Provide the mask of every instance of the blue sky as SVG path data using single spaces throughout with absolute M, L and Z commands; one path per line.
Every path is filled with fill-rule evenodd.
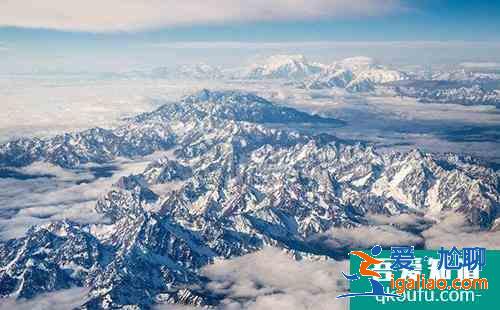
M 388 47 L 372 50 L 373 42 L 417 41 L 450 42 L 465 41 L 471 43 L 463 48 L 467 51 L 458 51 L 455 46 L 440 49 L 437 54 L 447 55 L 451 48 L 461 59 L 468 55 L 471 60 L 489 60 L 499 54 L 496 43 L 500 43 L 500 1 L 430 0 L 411 1 L 407 0 L 272 0 L 185 0 L 180 2 L 172 0 L 114 0 L 102 1 L 92 0 L 82 1 L 78 4 L 61 0 L 47 0 L 39 7 L 34 7 L 29 0 L 0 2 L 0 13 L 4 15 L 0 20 L 0 53 L 10 62 L 27 58 L 42 63 L 51 59 L 61 59 L 77 55 L 94 54 L 104 58 L 111 57 L 120 49 L 128 59 L 133 55 L 132 63 L 141 63 L 142 59 L 157 59 L 163 51 L 151 51 L 176 42 L 225 42 L 229 41 L 246 42 L 368 42 L 364 49 L 357 45 L 350 52 L 346 46 L 339 49 L 341 55 L 366 51 L 384 55 Z M 197 48 L 183 53 L 186 59 L 192 54 L 205 61 Z M 263 53 L 262 49 L 254 47 L 246 50 L 247 54 L 251 52 Z M 394 45 L 389 52 L 397 56 L 398 45 Z M 299 46 L 287 48 L 300 53 L 303 49 Z M 423 49 L 405 52 L 418 56 Z M 179 58 L 178 49 L 170 52 L 174 58 Z M 483 43 L 494 44 L 494 49 Z M 239 53 L 233 49 L 233 56 Z M 433 58 L 435 53 L 428 52 Z M 185 61 L 180 57 L 179 62 Z

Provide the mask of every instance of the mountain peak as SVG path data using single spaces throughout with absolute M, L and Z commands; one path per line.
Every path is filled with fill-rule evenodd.
M 362 56 L 357 56 L 355 57 L 346 58 L 336 63 L 336 64 L 343 68 L 346 68 L 352 70 L 356 70 L 373 68 L 377 64 L 375 60 L 373 58 Z
M 273 55 L 268 58 L 265 63 L 269 65 L 281 65 L 293 62 L 301 63 L 305 63 L 304 64 L 308 62 L 305 56 L 301 54 L 293 54 L 289 55 L 283 54 L 279 54 L 277 55 Z
M 213 91 L 206 89 L 202 89 L 202 90 L 191 95 L 185 97 L 181 100 L 186 103 L 193 103 L 210 102 L 219 104 L 228 103 L 251 103 L 253 102 L 266 103 L 270 104 L 270 102 L 261 97 L 251 93 L 235 90 L 217 91 Z
M 247 76 L 248 78 L 257 79 L 267 79 L 265 78 L 276 79 L 288 78 L 295 79 L 301 79 L 319 73 L 322 68 L 320 65 L 311 63 L 302 55 L 275 55 L 271 56 L 261 63 L 252 65 L 249 69 Z

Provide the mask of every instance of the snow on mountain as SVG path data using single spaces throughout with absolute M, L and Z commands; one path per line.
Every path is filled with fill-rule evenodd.
M 178 79 L 210 80 L 219 79 L 223 77 L 223 73 L 221 69 L 216 67 L 211 66 L 203 63 L 197 64 L 186 64 L 175 67 L 159 67 L 152 70 L 151 76 L 155 78 Z
M 301 87 L 311 89 L 337 88 L 345 88 L 353 79 L 353 75 L 352 71 L 345 69 L 329 68 L 325 68 L 319 75 L 306 81 L 301 84 Z
M 333 66 L 334 66 L 345 69 L 355 72 L 363 71 L 375 68 L 379 65 L 377 63 L 373 58 L 362 56 L 358 56 L 354 57 L 346 58 L 340 61 L 334 63 Z
M 321 64 L 311 63 L 302 55 L 275 55 L 268 58 L 262 63 L 250 66 L 244 74 L 245 78 L 256 79 L 302 79 L 320 72 L 321 70 Z
M 44 161 L 68 168 L 73 168 L 88 162 L 103 163 L 120 156 L 130 157 L 150 154 L 157 150 L 164 149 L 172 146 L 173 140 L 173 135 L 167 126 L 152 123 L 144 126 L 138 126 L 134 124 L 128 124 L 113 130 L 98 128 L 93 128 L 82 132 L 66 134 L 47 139 L 20 139 L 9 142 L 0 146 L 0 166 L 25 166 L 37 161 Z
M 410 79 L 408 75 L 400 71 L 388 69 L 376 63 L 372 58 L 364 57 L 355 57 L 345 59 L 324 67 L 320 73 L 301 84 L 301 87 L 312 89 L 335 88 L 344 88 L 351 92 L 369 92 L 374 90 L 376 85 L 391 82 Z
M 474 71 L 463 68 L 459 70 L 439 71 L 431 73 L 430 80 L 437 81 L 455 82 L 470 83 L 484 84 L 497 83 L 500 79 L 500 74 L 495 71 L 492 72 L 487 70 L 483 72 L 479 71 Z
M 203 90 L 198 93 L 187 97 L 178 103 L 165 105 L 153 112 L 143 114 L 135 118 L 136 122 L 130 123 L 112 130 L 97 128 L 90 129 L 82 132 L 66 134 L 47 139 L 19 139 L 0 145 L 0 166 L 25 166 L 37 161 L 46 161 L 67 168 L 73 168 L 88 162 L 103 163 L 120 156 L 125 157 L 141 156 L 153 153 L 155 151 L 168 149 L 172 147 L 175 139 L 175 135 L 168 121 L 182 121 L 195 118 L 199 119 L 211 117 L 241 121 L 250 121 L 260 123 L 296 123 L 319 122 L 341 125 L 341 121 L 326 118 L 301 112 L 291 108 L 276 105 L 264 99 L 253 94 L 234 91 L 222 92 Z M 157 122 L 151 120 L 162 120 Z
M 35 161 L 48 161 L 64 167 L 76 167 L 85 162 L 106 162 L 114 157 L 148 153 L 158 149 L 171 149 L 173 156 L 154 161 L 142 172 L 121 178 L 95 203 L 95 210 L 110 220 L 105 224 L 86 225 L 65 221 L 34 227 L 24 237 L 0 242 L 0 296 L 31 298 L 39 294 L 77 286 L 91 289 L 83 309 L 107 309 L 127 306 L 146 309 L 155 304 L 172 303 L 199 305 L 217 305 L 223 297 L 212 292 L 206 278 L 199 274 L 200 268 L 217 260 L 240 256 L 268 246 L 281 248 L 297 255 L 324 255 L 335 257 L 339 252 L 308 240 L 335 227 L 346 228 L 366 225 L 366 215 L 428 214 L 435 217 L 447 210 L 463 214 L 471 224 L 488 229 L 498 217 L 500 174 L 469 159 L 451 155 L 442 156 L 418 152 L 379 154 L 371 146 L 341 141 L 327 134 L 313 135 L 271 127 L 268 123 L 313 122 L 337 122 L 280 106 L 252 94 L 234 91 L 221 92 L 204 90 L 177 102 L 135 117 L 125 126 L 109 131 L 96 129 L 46 140 L 26 139 L 8 143 L 0 147 L 0 163 L 4 166 L 23 166 Z M 154 192 L 155 186 L 175 184 L 175 189 L 167 192 Z
M 409 79 L 408 75 L 402 72 L 394 70 L 384 69 L 367 69 L 356 74 L 354 79 L 346 86 L 346 89 L 351 92 L 369 92 L 375 90 L 377 85 L 396 81 L 400 81 Z
M 442 71 L 434 72 L 431 77 L 431 80 L 440 81 L 474 81 L 489 80 L 493 80 L 498 79 L 498 75 L 491 73 L 472 72 L 465 69 L 458 70 Z
M 450 103 L 466 105 L 489 105 L 500 106 L 500 90 L 494 89 L 490 86 L 482 83 L 462 81 L 416 81 L 403 81 L 386 85 L 397 94 L 401 96 L 417 98 L 419 102 L 428 103 Z
M 371 69 L 365 70 L 359 72 L 356 76 L 356 80 L 366 80 L 372 83 L 377 84 L 381 84 L 395 81 L 406 80 L 409 78 L 408 75 L 400 71 L 395 70 L 383 69 Z
M 151 117 L 158 118 L 165 120 L 188 120 L 194 117 L 199 118 L 211 117 L 259 123 L 296 123 L 319 122 L 341 125 L 341 121 L 308 114 L 288 107 L 276 105 L 265 99 L 248 92 L 232 91 L 211 91 L 204 89 L 197 93 L 186 97 L 179 103 L 164 106 L 153 112 L 140 115 L 135 119 L 140 120 L 146 120 Z
M 464 69 L 456 71 L 447 71 L 434 73 L 428 80 L 421 76 L 417 78 L 419 74 L 413 74 L 385 67 L 377 63 L 373 59 L 366 57 L 353 57 L 336 62 L 328 66 L 324 66 L 320 73 L 306 79 L 298 84 L 298 88 L 313 89 L 319 89 L 340 88 L 352 93 L 369 93 L 379 89 L 386 95 L 395 95 L 416 98 L 419 102 L 452 103 L 466 105 L 492 105 L 499 106 L 500 85 L 494 74 L 471 72 Z
M 466 69 L 462 69 L 460 70 L 447 71 L 441 72 L 437 72 L 433 73 L 431 78 L 432 80 L 453 81 L 459 81 L 468 80 L 474 77 L 472 73 L 465 70 Z
M 361 78 L 357 78 L 353 80 L 346 86 L 346 90 L 353 93 L 366 93 L 371 92 L 375 90 L 375 83 L 370 80 L 371 79 Z

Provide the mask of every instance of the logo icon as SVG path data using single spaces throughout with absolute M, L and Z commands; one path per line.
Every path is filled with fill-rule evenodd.
M 371 248 L 371 253 L 374 257 L 371 256 L 361 251 L 352 251 L 348 254 L 357 256 L 362 259 L 359 269 L 359 274 L 347 275 L 343 271 L 342 273 L 345 278 L 349 281 L 356 281 L 361 280 L 361 276 L 370 278 L 368 279 L 370 283 L 372 288 L 371 292 L 356 293 L 352 293 L 340 295 L 335 298 L 359 297 L 363 296 L 378 297 L 376 296 L 397 297 L 401 295 L 385 293 L 382 284 L 378 281 L 372 278 L 381 278 L 381 276 L 378 272 L 368 269 L 369 267 L 377 265 L 384 261 L 374 258 L 382 253 L 382 248 L 380 245 L 376 245 Z

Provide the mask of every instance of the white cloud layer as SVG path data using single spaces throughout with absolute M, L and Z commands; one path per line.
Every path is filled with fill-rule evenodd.
M 48 0 L 43 1 L 18 0 L 0 2 L 0 11 L 2 15 L 0 26 L 15 26 L 20 27 L 91 31 L 113 31 L 136 30 L 182 25 L 205 24 L 218 24 L 230 22 L 273 21 L 290 20 L 304 20 L 320 18 L 341 18 L 357 16 L 366 16 L 383 15 L 403 9 L 399 0 L 237 0 L 114 0 L 98 1 L 94 0 L 80 1 Z
M 466 247 L 484 247 L 488 249 L 500 249 L 500 231 L 496 230 L 490 231 L 483 231 L 476 227 L 471 227 L 463 215 L 456 213 L 446 213 L 441 216 L 441 221 L 422 233 L 422 235 L 425 239 L 425 247 L 428 249 L 438 249 L 441 247 L 450 248 L 454 246 L 459 248 Z
M 51 222 L 65 219 L 84 224 L 102 223 L 107 221 L 102 214 L 96 212 L 94 208 L 96 202 L 99 197 L 109 191 L 111 187 L 120 177 L 141 172 L 154 159 L 163 156 L 166 152 L 158 152 L 137 160 L 118 159 L 112 164 L 116 164 L 117 169 L 112 176 L 95 179 L 88 171 L 77 171 L 65 170 L 59 167 L 44 163 L 36 163 L 16 171 L 36 175 L 50 175 L 54 177 L 38 177 L 33 179 L 23 180 L 11 178 L 0 178 L 0 241 L 22 237 L 31 226 L 45 224 Z M 84 182 L 80 185 L 78 181 L 88 181 L 89 183 Z
M 13 298 L 8 298 L 0 301 L 0 310 L 14 309 L 23 310 L 49 310 L 47 309 L 55 310 L 72 309 L 82 304 L 85 300 L 89 290 L 85 288 L 75 288 L 71 289 L 63 290 L 51 293 L 43 294 L 31 300 L 17 300 Z
M 233 259 L 218 262 L 203 269 L 203 274 L 212 281 L 210 287 L 213 291 L 226 296 L 220 308 L 229 310 L 252 309 L 287 309 L 291 310 L 322 309 L 346 309 L 347 305 L 342 301 L 338 300 L 334 297 L 347 289 L 347 283 L 341 279 L 341 271 L 347 272 L 348 268 L 347 261 L 339 262 L 331 260 L 319 261 L 311 261 L 307 260 L 297 261 L 280 250 L 273 248 L 267 248 L 258 252 Z
M 324 247 L 334 250 L 335 249 L 346 249 L 369 248 L 377 244 L 382 246 L 409 245 L 421 244 L 423 241 L 420 236 L 399 229 L 390 225 L 382 225 L 378 226 L 362 226 L 351 228 L 333 228 L 323 234 L 318 235 L 310 241 L 320 244 L 323 248 Z

